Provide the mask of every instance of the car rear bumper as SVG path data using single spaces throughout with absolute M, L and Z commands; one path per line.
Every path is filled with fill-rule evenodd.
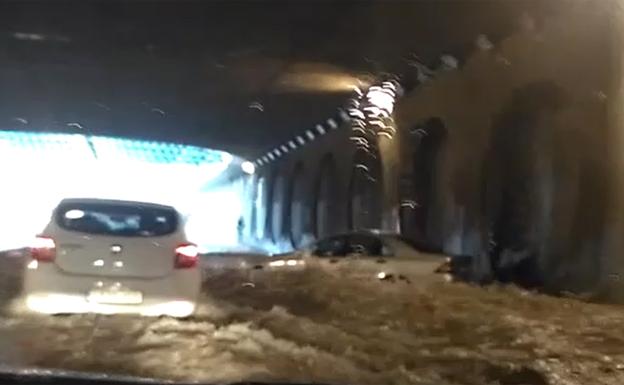
M 34 293 L 27 295 L 25 299 L 27 308 L 31 311 L 44 314 L 68 314 L 85 313 L 108 314 L 137 314 L 145 316 L 168 316 L 180 318 L 187 317 L 191 315 L 195 312 L 196 302 L 190 301 L 169 301 L 146 303 L 135 305 L 126 305 L 106 304 L 91 302 L 83 295 L 52 293 Z
M 166 315 L 176 317 L 187 317 L 194 313 L 201 286 L 201 278 L 199 270 L 177 270 L 167 277 L 148 279 L 120 277 L 105 277 L 74 275 L 64 273 L 52 264 L 40 264 L 36 269 L 26 269 L 24 280 L 23 293 L 26 306 L 31 311 L 48 314 L 87 313 L 112 314 L 138 314 L 146 316 L 157 316 Z M 102 303 L 94 301 L 88 294 L 95 290 L 105 290 L 113 287 L 118 287 L 123 291 L 141 293 L 142 297 L 139 303 L 125 304 Z

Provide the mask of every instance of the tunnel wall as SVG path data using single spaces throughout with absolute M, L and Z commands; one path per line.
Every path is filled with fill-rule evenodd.
M 327 127 L 323 136 L 315 129 L 311 130 L 315 138 L 311 141 L 304 131 L 301 136 L 305 137 L 308 142 L 280 156 L 268 164 L 257 168 L 255 175 L 248 177 L 248 186 L 245 190 L 244 202 L 246 203 L 243 236 L 245 243 L 261 246 L 271 251 L 281 252 L 290 250 L 313 237 L 346 231 L 348 227 L 348 185 L 352 159 L 354 150 L 349 141 L 349 132 L 344 121 L 335 128 Z M 319 186 L 322 173 L 329 174 L 330 182 L 325 184 L 331 189 L 329 208 L 332 214 L 322 227 L 318 223 L 316 210 L 319 202 Z
M 614 297 L 622 264 L 620 197 L 619 138 L 623 127 L 619 105 L 621 86 L 620 33 L 622 29 L 620 9 L 586 4 L 570 7 L 542 25 L 524 21 L 515 33 L 494 46 L 476 48 L 458 70 L 439 69 L 431 79 L 406 92 L 397 105 L 394 115 L 398 133 L 392 138 L 380 138 L 378 142 L 382 161 L 382 216 L 378 227 L 407 233 L 410 226 L 415 228 L 412 235 L 452 254 L 473 255 L 475 276 L 489 278 L 499 269 L 528 261 L 532 278 L 551 290 L 599 293 Z M 302 184 L 298 198 L 310 213 L 314 210 L 318 169 L 324 156 L 331 155 L 335 161 L 337 175 L 333 206 L 334 232 L 349 230 L 349 183 L 354 160 L 354 149 L 347 124 L 343 122 L 337 129 L 259 169 L 256 179 L 263 177 L 272 181 L 280 174 L 289 182 L 296 169 Z M 285 230 L 271 239 L 286 248 L 294 246 Z M 282 199 L 270 191 L 265 204 Z M 288 221 L 298 221 L 282 208 L 281 216 Z M 426 143 L 426 136 L 438 138 Z M 250 228 L 245 236 L 254 238 Z M 256 192 L 251 188 L 248 192 L 252 198 Z M 434 154 L 423 154 L 435 147 Z
M 441 239 L 446 252 L 485 255 L 497 227 L 507 227 L 518 234 L 497 236 L 505 244 L 500 252 L 511 259 L 530 252 L 539 256 L 539 270 L 548 283 L 573 283 L 574 289 L 594 287 L 602 277 L 601 260 L 610 169 L 605 155 L 609 142 L 606 120 L 608 73 L 605 69 L 610 50 L 607 37 L 611 32 L 602 9 L 586 9 L 561 16 L 539 29 L 527 28 L 506 39 L 493 49 L 475 52 L 460 70 L 441 74 L 434 81 L 424 85 L 401 100 L 395 118 L 401 128 L 413 127 L 432 117 L 441 119 L 448 133 L 436 182 L 442 204 L 436 207 L 431 232 Z M 489 260 L 482 258 L 482 273 L 487 274 Z

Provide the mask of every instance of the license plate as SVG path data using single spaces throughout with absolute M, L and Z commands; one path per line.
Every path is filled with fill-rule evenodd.
M 133 291 L 117 290 L 113 291 L 99 290 L 94 290 L 88 293 L 88 301 L 91 302 L 105 304 L 140 304 L 143 300 L 141 292 Z

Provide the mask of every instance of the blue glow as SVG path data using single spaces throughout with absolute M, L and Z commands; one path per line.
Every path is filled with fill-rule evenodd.
M 12 131 L 0 131 L 0 148 L 15 152 L 28 152 L 29 156 L 38 156 L 43 155 L 40 151 L 47 153 L 65 153 L 62 155 L 83 160 L 87 157 L 95 157 L 88 140 L 90 140 L 99 160 L 139 160 L 151 163 L 180 163 L 198 165 L 209 163 L 222 163 L 231 161 L 231 155 L 225 152 L 192 146 L 160 142 L 134 140 L 99 136 L 88 136 L 77 134 L 36 133 Z M 38 150 L 34 154 L 33 150 Z
M 205 226 L 208 219 L 197 218 L 198 215 L 211 215 L 206 209 L 211 208 L 214 214 L 209 217 L 215 222 L 213 201 L 215 197 L 210 191 L 202 193 L 202 187 L 227 169 L 234 156 L 225 152 L 187 145 L 76 134 L 36 133 L 9 131 L 0 131 L 0 178 L 3 182 L 3 191 L 0 209 L 4 217 L 0 224 L 0 250 L 24 246 L 37 233 L 41 231 L 49 219 L 51 211 L 60 200 L 67 197 L 87 197 L 134 200 L 170 204 L 190 219 L 186 232 L 196 234 L 195 242 L 202 243 L 209 236 L 198 229 L 188 228 L 192 222 Z M 235 222 L 231 227 L 209 226 L 222 230 L 221 240 L 235 241 L 236 228 L 235 221 L 240 216 L 236 192 L 219 192 L 219 196 L 225 204 L 218 206 L 221 218 L 227 217 L 227 222 Z

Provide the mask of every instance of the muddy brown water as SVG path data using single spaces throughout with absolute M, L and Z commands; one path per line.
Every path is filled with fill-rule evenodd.
M 201 304 L 198 314 L 188 319 L 82 315 L 52 317 L 33 315 L 18 311 L 21 261 L 4 258 L 0 268 L 3 311 L 0 321 L 0 361 L 11 365 L 102 372 L 208 383 L 245 380 L 318 382 L 337 384 L 595 384 L 624 384 L 624 307 L 590 304 L 571 299 L 550 297 L 510 287 L 477 287 L 454 283 L 385 282 L 326 273 L 316 270 L 295 273 L 245 274 L 217 271 L 206 272 Z

